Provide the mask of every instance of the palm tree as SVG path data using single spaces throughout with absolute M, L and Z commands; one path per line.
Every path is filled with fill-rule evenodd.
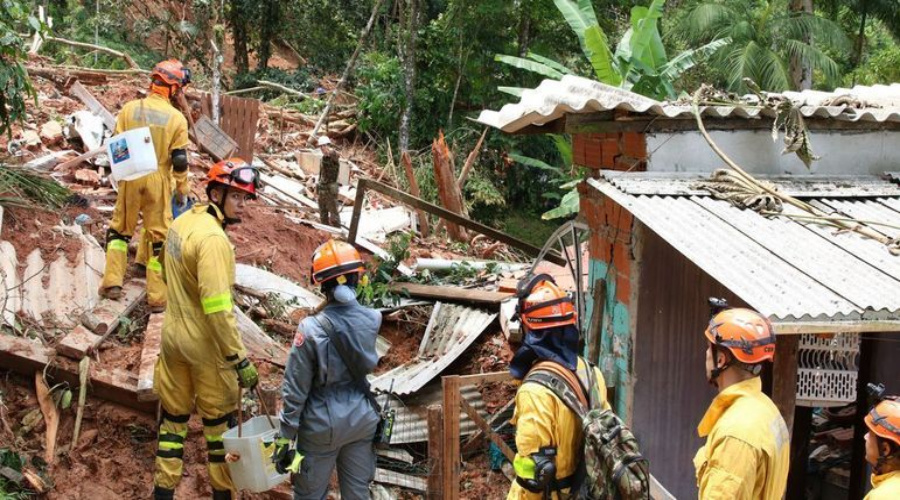
M 730 91 L 748 92 L 744 79 L 753 79 L 763 90 L 778 91 L 794 88 L 790 71 L 790 61 L 792 57 L 800 60 L 814 71 L 818 71 L 830 82 L 838 81 L 841 67 L 822 49 L 830 49 L 841 53 L 849 50 L 849 41 L 838 24 L 814 14 L 790 12 L 785 0 L 714 0 L 695 4 L 676 26 L 673 35 L 693 44 L 729 37 L 733 42 L 712 57 L 712 66 L 722 68 L 724 83 Z
M 880 20 L 896 41 L 900 41 L 900 1 L 896 0 L 825 0 L 821 2 L 823 9 L 832 14 L 832 18 L 837 18 L 838 14 L 842 7 L 846 7 L 846 11 L 855 21 L 858 30 L 854 48 L 854 65 L 858 67 L 861 62 L 865 46 L 865 28 L 872 19 Z

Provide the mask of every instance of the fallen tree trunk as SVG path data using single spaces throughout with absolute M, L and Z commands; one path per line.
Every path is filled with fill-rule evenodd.
M 442 132 L 440 132 L 438 138 L 434 140 L 432 147 L 434 173 L 439 196 L 442 204 L 447 210 L 468 218 L 468 216 L 452 166 L 451 153 L 446 143 Z M 451 238 L 457 241 L 467 241 L 465 230 L 455 223 L 448 221 L 446 223 L 447 230 Z
M 93 44 L 69 40 L 52 36 L 44 36 L 42 37 L 45 42 L 49 41 L 71 46 L 75 47 L 88 49 L 103 52 L 121 58 L 133 69 L 140 69 L 136 62 L 126 53 L 102 46 Z
M 274 90 L 305 99 L 309 96 L 301 92 L 296 90 L 277 83 L 264 80 L 258 80 L 257 82 L 258 86 Z

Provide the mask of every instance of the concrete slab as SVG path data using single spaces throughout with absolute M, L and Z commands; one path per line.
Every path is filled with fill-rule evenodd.
M 159 398 L 153 391 L 155 366 L 159 355 L 161 343 L 162 328 L 164 320 L 164 314 L 151 314 L 144 335 L 143 345 L 141 359 L 138 372 L 137 395 L 138 401 L 154 401 Z
M 56 347 L 57 353 L 75 360 L 80 361 L 100 339 L 100 337 L 91 332 L 82 325 L 76 325 L 73 330 L 64 337 Z

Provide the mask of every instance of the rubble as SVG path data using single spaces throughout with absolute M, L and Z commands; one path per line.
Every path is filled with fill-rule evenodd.
M 465 218 L 465 205 L 435 210 L 374 189 L 361 199 L 368 177 L 384 174 L 373 150 L 347 143 L 337 147 L 342 155 L 339 180 L 342 228 L 319 225 L 315 192 L 320 152 L 302 149 L 314 121 L 261 104 L 251 157 L 263 172 L 261 203 L 247 207 L 242 223 L 228 228 L 236 255 L 237 323 L 251 357 L 258 363 L 263 387 L 279 388 L 293 330 L 300 319 L 322 305 L 322 296 L 307 288 L 312 251 L 328 237 L 352 237 L 368 261 L 393 259 L 389 245 L 393 234 L 412 234 L 409 255 L 397 263 L 396 279 L 425 281 L 389 283 L 386 289 L 401 291 L 402 301 L 382 309 L 384 321 L 377 347 L 380 359 L 372 387 L 393 393 L 391 407 L 398 411 L 394 441 L 379 460 L 377 479 L 390 495 L 411 498 L 427 490 L 424 444 L 428 442 L 427 406 L 441 400 L 439 376 L 450 374 L 480 374 L 504 371 L 512 355 L 505 340 L 511 330 L 509 290 L 500 290 L 501 282 L 523 275 L 529 266 L 511 248 L 535 254 L 537 249 L 471 220 L 444 222 L 468 229 L 467 249 L 452 247 L 429 223 L 428 216 L 444 217 L 448 211 Z M 71 483 L 66 493 L 78 496 L 147 496 L 155 441 L 153 367 L 158 354 L 162 315 L 150 315 L 142 304 L 139 281 L 129 281 L 124 302 L 114 304 L 101 301 L 97 293 L 105 262 L 101 245 L 116 193 L 108 184 L 102 141 L 109 133 L 112 114 L 125 102 L 143 94 L 144 79 L 104 79 L 104 90 L 89 89 L 92 79 L 59 82 L 64 71 L 52 67 L 46 72 L 56 83 L 35 79 L 42 103 L 32 118 L 43 125 L 39 133 L 28 127 L 16 131 L 21 161 L 33 169 L 49 171 L 83 200 L 81 205 L 26 216 L 19 208 L 7 209 L 0 244 L 0 269 L 6 282 L 0 291 L 7 326 L 27 321 L 35 338 L 28 341 L 20 329 L 13 335 L 0 332 L 0 368 L 31 377 L 51 364 L 54 383 L 65 383 L 72 391 L 79 388 L 77 361 L 90 354 L 91 364 L 83 433 L 78 442 L 70 442 L 73 410 L 60 411 L 60 449 L 53 456 L 70 455 L 46 469 L 56 485 Z M 248 152 L 204 114 L 196 120 L 190 152 L 194 194 L 202 197 L 202 168 L 221 156 Z M 515 391 L 510 383 L 463 387 L 463 395 L 481 424 L 500 425 Z M 186 476 L 177 493 L 186 497 L 209 495 L 208 484 L 204 483 L 202 426 L 192 419 L 186 446 Z M 436 284 L 427 277 L 463 267 L 474 269 L 479 279 Z M 12 411 L 21 412 L 35 401 L 30 384 L 3 401 Z M 462 436 L 484 435 L 468 413 L 459 422 Z M 266 300 L 278 302 L 278 318 L 258 315 Z M 123 470 L 92 475 L 91 468 L 108 467 L 113 455 Z M 459 203 L 467 169 L 459 179 L 449 176 Z M 187 96 L 191 104 L 204 103 L 204 95 L 191 90 Z M 26 438 L 32 448 L 44 436 L 34 429 Z M 250 398 L 245 416 L 258 409 Z M 275 498 L 271 496 L 245 494 L 243 498 Z M 54 117 L 68 117 L 65 129 Z M 343 130 L 356 126 L 348 121 Z

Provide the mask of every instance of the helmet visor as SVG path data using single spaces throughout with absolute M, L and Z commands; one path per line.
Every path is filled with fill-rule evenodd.
M 184 66 L 183 71 L 184 76 L 182 80 L 182 85 L 185 86 L 191 83 L 192 79 L 192 74 L 190 69 Z
M 240 184 L 246 186 L 253 186 L 255 190 L 259 188 L 260 179 L 258 172 L 255 168 L 247 166 L 248 167 L 240 167 L 233 170 L 230 174 L 230 178 L 233 183 Z

